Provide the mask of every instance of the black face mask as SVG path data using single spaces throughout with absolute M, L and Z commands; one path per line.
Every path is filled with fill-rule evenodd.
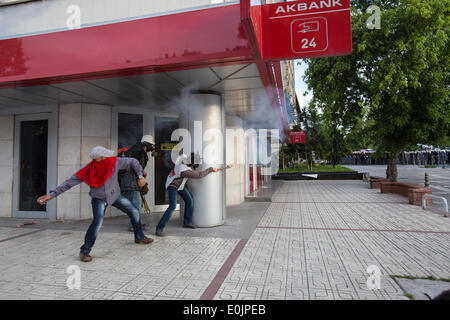
M 194 163 L 196 162 L 195 159 L 195 154 L 193 153 L 191 153 L 190 165 L 189 163 L 188 167 L 194 168 L 192 169 L 196 169 L 200 166 L 199 165 L 198 163 Z
M 151 152 L 154 150 L 153 145 L 147 142 L 143 142 L 142 145 L 143 148 L 145 146 L 147 149 L 146 153 Z

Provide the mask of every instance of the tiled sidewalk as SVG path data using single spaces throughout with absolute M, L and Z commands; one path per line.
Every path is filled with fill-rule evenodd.
M 297 182 L 286 182 L 274 197 L 274 201 L 267 211 L 217 294 L 215 299 L 405 299 L 402 290 L 388 275 L 406 275 L 423 277 L 450 278 L 450 219 L 423 210 L 419 207 L 406 204 L 405 197 L 389 194 L 382 194 L 375 190 L 367 189 L 367 184 L 351 181 L 301 181 Z M 366 270 L 371 264 L 379 267 L 381 274 L 381 290 L 369 290 L 366 283 L 369 276 Z
M 131 233 L 101 233 L 95 247 L 94 260 L 89 263 L 80 263 L 77 254 L 85 232 L 79 231 L 70 232 L 54 230 L 44 230 L 31 235 L 0 243 L 0 299 L 175 299 L 198 299 L 213 279 L 238 241 L 233 239 L 181 237 L 156 238 L 153 244 L 147 246 L 134 244 Z M 66 272 L 69 265 L 78 265 L 81 270 L 81 290 L 69 290 L 66 285 L 66 281 L 69 276 Z M 1 235 L 11 231 L 0 228 Z
M 179 236 L 155 237 L 155 242 L 147 246 L 134 244 L 131 233 L 101 232 L 93 251 L 94 261 L 82 264 L 77 256 L 85 231 L 0 227 L 0 299 L 198 299 L 203 298 L 226 299 L 406 299 L 401 289 L 388 275 L 433 276 L 437 278 L 450 278 L 450 219 L 408 204 L 404 197 L 380 193 L 359 181 L 288 181 L 279 188 L 267 210 L 249 239 L 210 237 Z M 81 268 L 81 290 L 69 290 L 65 282 L 69 276 L 66 271 L 71 264 Z M 381 272 L 381 290 L 368 290 L 366 283 L 369 276 L 366 270 L 369 265 L 378 266 Z

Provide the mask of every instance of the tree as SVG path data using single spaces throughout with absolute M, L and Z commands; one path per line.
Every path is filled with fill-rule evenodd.
M 432 144 L 446 139 L 450 134 L 449 81 L 449 49 L 448 38 L 450 33 L 449 18 L 450 0 L 375 0 L 371 1 L 355 0 L 352 4 L 352 28 L 353 54 L 349 56 L 308 60 L 308 69 L 304 78 L 318 103 L 324 108 L 324 114 L 330 121 L 334 121 L 345 130 L 352 130 L 358 122 L 364 106 L 368 109 L 368 126 L 371 140 L 380 152 L 386 151 L 389 155 L 387 177 L 393 181 L 398 177 L 395 161 L 399 153 L 419 143 Z M 365 10 L 372 3 L 381 7 L 381 29 L 369 30 L 365 25 L 370 15 Z
M 370 124 L 365 115 L 360 118 L 355 119 L 354 126 L 350 129 L 346 131 L 345 136 L 345 140 L 352 151 L 356 151 L 362 149 L 373 148 L 372 140 L 370 139 L 369 134 L 368 128 Z
M 292 127 L 293 131 L 306 131 L 306 138 L 304 144 L 294 144 L 288 143 L 282 146 L 281 150 L 280 167 L 283 167 L 286 163 L 298 158 L 300 156 L 307 160 L 308 167 L 312 170 L 313 164 L 312 159 L 313 161 L 312 153 L 314 152 L 316 156 L 323 159 L 327 157 L 328 154 L 327 149 L 330 144 L 328 140 L 328 137 L 323 119 L 313 102 L 302 109 L 297 110 L 298 119 L 297 120 L 297 124 Z
M 300 115 L 300 121 L 303 125 L 304 129 L 306 132 L 305 144 L 301 147 L 304 151 L 305 156 L 308 161 L 308 165 L 312 170 L 313 163 L 313 159 L 312 155 L 313 151 L 318 157 L 322 159 L 326 157 L 325 153 L 328 143 L 323 121 L 321 115 L 320 115 L 316 106 L 312 100 L 308 106 L 304 108 L 304 109 Z
M 343 132 L 335 126 L 331 126 L 329 130 L 328 129 L 329 142 L 327 158 L 332 164 L 334 168 L 341 160 L 345 156 L 349 154 L 351 150 L 346 141 Z

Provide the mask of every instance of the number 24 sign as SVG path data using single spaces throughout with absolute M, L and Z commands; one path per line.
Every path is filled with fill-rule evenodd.
M 316 17 L 312 18 L 296 19 L 291 22 L 291 48 L 293 52 L 298 53 L 317 52 L 326 51 L 328 48 L 328 25 L 326 17 Z

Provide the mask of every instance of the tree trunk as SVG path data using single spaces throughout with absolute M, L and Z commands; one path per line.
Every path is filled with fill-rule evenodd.
M 393 182 L 397 182 L 397 178 L 398 174 L 396 162 L 396 156 L 390 154 L 389 156 L 388 163 L 386 171 L 386 178 Z

